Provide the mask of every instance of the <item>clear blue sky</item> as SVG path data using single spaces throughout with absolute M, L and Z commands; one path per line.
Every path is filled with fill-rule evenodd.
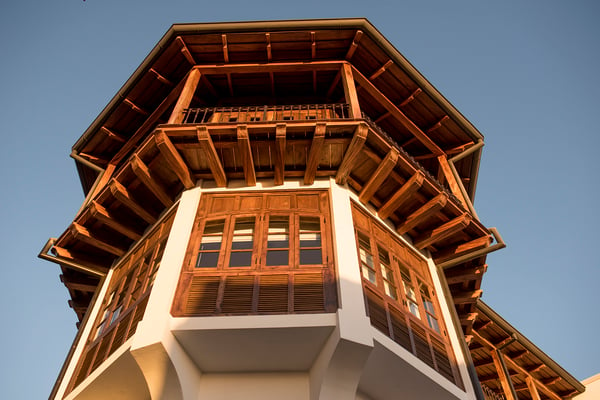
M 499 229 L 509 247 L 488 257 L 489 270 L 484 279 L 484 300 L 579 380 L 600 372 L 599 262 L 596 254 L 600 171 L 596 158 L 600 142 L 599 122 L 600 3 L 593 1 L 380 1 L 284 1 L 280 0 L 180 1 L 66 0 L 26 2 L 3 0 L 0 4 L 0 108 L 1 121 L 0 172 L 2 187 L 0 214 L 0 244 L 3 260 L 0 270 L 0 303 L 2 307 L 0 397 L 8 399 L 46 399 L 75 335 L 75 314 L 67 307 L 68 292 L 60 282 L 58 266 L 35 258 L 48 237 L 60 235 L 72 220 L 83 198 L 73 161 L 68 157 L 69 149 L 135 69 L 172 23 L 306 18 L 367 17 L 486 137 L 475 204 L 482 222 Z

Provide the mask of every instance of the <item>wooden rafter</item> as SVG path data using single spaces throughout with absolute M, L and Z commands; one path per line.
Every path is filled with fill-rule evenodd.
M 467 292 L 460 294 L 453 294 L 452 297 L 453 301 L 455 305 L 472 304 L 474 304 L 481 296 L 482 292 L 483 291 L 479 289 L 473 291 Z
M 184 110 L 188 108 L 196 90 L 201 77 L 201 73 L 196 69 L 192 69 L 188 75 L 182 90 L 179 96 L 172 112 L 168 121 L 168 124 L 179 124 L 183 121 L 184 115 Z
M 137 241 L 141 236 L 137 231 L 126 226 L 120 223 L 118 218 L 113 215 L 104 207 L 96 201 L 91 201 L 90 208 L 91 216 L 103 224 L 131 239 Z
M 377 213 L 380 218 L 385 219 L 391 215 L 395 211 L 407 200 L 420 189 L 424 181 L 425 177 L 424 173 L 421 171 L 417 171 L 402 185 L 400 189 L 395 192 L 379 209 Z
M 272 62 L 272 49 L 270 37 L 270 33 L 265 33 L 266 44 L 267 54 L 267 58 L 268 62 Z
M 136 202 L 133 198 L 129 192 L 121 183 L 114 179 L 109 184 L 110 190 L 114 197 L 122 204 L 149 224 L 156 222 L 157 218 Z
M 354 80 L 387 110 L 395 118 L 424 145 L 435 154 L 440 155 L 445 154 L 439 146 L 393 103 L 370 81 L 355 68 L 353 68 L 353 72 Z
M 471 223 L 472 219 L 471 215 L 467 213 L 463 213 L 463 214 L 424 234 L 415 239 L 414 246 L 420 250 L 436 243 L 463 230 Z
M 396 165 L 399 155 L 399 151 L 393 146 L 363 187 L 359 194 L 359 201 L 365 204 L 369 202 L 381 185 L 391 173 Z
M 276 127 L 275 159 L 274 168 L 274 181 L 275 185 L 281 185 L 284 183 L 285 167 L 286 143 L 286 134 L 287 128 L 286 124 L 277 124 Z
M 429 134 L 442 127 L 443 123 L 447 120 L 449 120 L 449 117 L 446 115 L 444 115 L 441 119 L 429 128 L 426 131 L 427 134 Z
M 514 390 L 510 376 L 506 372 L 505 367 L 502 365 L 501 356 L 496 349 L 491 349 L 490 353 L 494 362 L 494 365 L 500 381 L 503 391 L 506 400 L 517 400 L 514 395 Z
M 343 65 L 348 63 L 341 61 L 311 61 L 307 62 L 289 62 L 269 63 L 225 64 L 199 65 L 192 68 L 197 69 L 204 75 L 221 75 L 229 73 L 247 73 L 245 74 L 271 72 L 275 73 L 288 72 L 310 72 L 314 70 L 319 71 L 330 71 L 339 70 Z
M 124 143 L 126 142 L 126 140 L 123 136 L 116 133 L 104 126 L 103 125 L 100 129 L 100 131 L 106 135 L 106 136 L 119 142 Z
M 245 125 L 239 125 L 237 128 L 237 139 L 238 149 L 241 155 L 245 179 L 248 186 L 256 186 L 256 174 L 255 169 L 247 126 Z
M 84 292 L 93 293 L 99 285 L 90 284 L 80 283 L 69 281 L 65 282 L 63 281 L 64 285 L 69 289 L 74 290 L 78 290 Z
M 149 72 L 153 73 L 160 82 L 169 86 L 173 86 L 174 85 L 173 82 L 172 82 L 161 74 L 155 69 L 154 68 L 150 68 Z
M 176 39 L 179 44 L 181 48 L 181 51 L 184 56 L 188 62 L 192 65 L 196 65 L 196 63 L 192 55 L 183 39 L 179 36 Z
M 123 103 L 124 103 L 130 107 L 133 110 L 145 116 L 149 115 L 149 112 L 143 108 L 135 104 L 131 99 L 127 98 L 126 97 L 123 101 Z
M 341 74 L 344 91 L 344 94 L 346 101 L 349 105 L 349 110 L 350 118 L 354 118 L 356 119 L 362 117 L 355 84 L 355 79 L 354 81 L 352 66 L 347 63 L 343 63 L 341 70 Z
M 362 30 L 357 30 L 350 46 L 345 57 L 346 60 L 350 60 L 358 47 L 360 41 L 363 34 Z
M 460 273 L 455 273 L 450 276 L 446 276 L 446 282 L 450 285 L 459 283 L 463 283 L 468 281 L 481 279 L 487 268 L 487 266 L 486 265 L 478 267 L 464 270 L 460 267 Z
M 372 81 L 378 77 L 382 74 L 392 65 L 393 65 L 393 61 L 390 59 L 385 63 L 377 70 L 370 76 L 369 75 L 369 80 Z
M 173 201 L 162 185 L 155 178 L 146 164 L 136 155 L 134 155 L 130 164 L 133 172 L 140 180 L 165 207 L 170 207 L 173 203 Z
M 404 222 L 397 227 L 397 232 L 401 235 L 411 230 L 434 215 L 442 209 L 444 208 L 448 200 L 448 196 L 446 193 L 442 192 L 408 216 Z
M 338 71 L 329 88 L 326 95 L 327 98 L 331 98 L 331 97 L 333 93 L 340 81 L 341 77 L 341 71 Z
M 188 78 L 183 78 L 174 89 L 173 88 L 169 94 L 136 131 L 122 148 L 116 154 L 111 161 L 111 164 L 117 165 L 137 144 L 139 140 L 147 134 L 150 129 L 154 127 L 156 123 L 167 110 L 177 99 L 187 79 Z
M 398 105 L 399 109 L 407 105 L 415 99 L 422 91 L 419 87 L 416 90 L 412 92 L 409 96 Z M 375 120 L 376 124 L 392 115 L 392 113 L 388 111 L 382 115 Z M 405 146 L 407 144 L 405 144 L 401 146 Z
M 186 189 L 192 188 L 195 186 L 193 177 L 187 165 L 164 131 L 157 131 L 154 138 L 156 146 L 161 154 L 164 158 L 171 169 L 178 177 Z
M 199 126 L 197 129 L 197 137 L 203 151 L 207 160 L 215 181 L 218 187 L 225 187 L 227 184 L 227 180 L 225 172 L 207 128 L 204 126 Z
M 87 228 L 75 222 L 71 224 L 70 230 L 76 240 L 80 240 L 88 244 L 101 250 L 109 253 L 114 255 L 118 257 L 122 256 L 125 252 L 125 250 L 116 246 L 110 244 L 92 235 Z
M 436 253 L 434 257 L 435 264 L 438 264 L 447 261 L 451 259 L 456 258 L 474 251 L 485 248 L 489 246 L 491 242 L 491 237 L 488 235 L 480 237 L 465 243 L 460 244 Z
M 304 180 L 304 185 L 309 185 L 313 183 L 315 178 L 317 169 L 319 164 L 324 143 L 325 136 L 326 130 L 326 123 L 316 123 L 315 129 L 309 153 L 305 171 Z
M 105 276 L 109 269 L 102 265 L 81 257 L 75 254 L 66 248 L 55 245 L 52 246 L 52 251 L 56 256 L 69 262 L 76 264 L 80 264 Z M 86 272 L 80 270 L 88 275 L 92 275 L 90 272 Z
M 105 165 L 109 163 L 109 160 L 106 159 L 102 157 L 97 156 L 83 152 L 80 152 L 78 155 L 83 157 L 96 164 L 103 164 Z
M 532 400 L 541 400 L 541 398 L 538 391 L 534 381 L 532 377 L 528 375 L 526 378 L 526 384 L 530 394 L 532 398 Z
M 460 185 L 451 169 L 446 154 L 438 156 L 438 160 L 440 167 L 440 172 L 445 178 L 449 186 L 451 191 L 462 203 L 466 208 L 468 203 L 464 197 L 462 192 L 460 189 Z M 437 180 L 443 181 L 441 178 L 440 176 Z
M 355 165 L 359 155 L 362 150 L 368 134 L 368 125 L 362 123 L 356 127 L 352 140 L 346 151 L 343 159 L 337 172 L 335 180 L 337 184 L 341 185 L 345 184 L 348 177 Z
M 229 63 L 229 54 L 228 47 L 227 36 L 226 34 L 222 34 L 221 36 L 222 40 L 222 45 L 224 62 L 227 63 Z

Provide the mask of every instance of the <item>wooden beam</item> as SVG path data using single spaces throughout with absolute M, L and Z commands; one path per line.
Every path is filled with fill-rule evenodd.
M 222 34 L 221 36 L 222 40 L 223 54 L 224 61 L 225 63 L 229 63 L 229 54 L 228 49 L 227 36 L 226 34 Z
M 92 201 L 90 207 L 90 211 L 92 216 L 101 223 L 131 239 L 136 241 L 142 236 L 137 231 L 126 226 L 120 223 L 118 218 L 114 216 L 104 207 L 96 201 Z
M 426 203 L 407 217 L 405 221 L 396 228 L 397 232 L 401 235 L 413 229 L 417 226 L 431 217 L 444 208 L 448 200 L 448 194 L 442 192 Z
M 510 376 L 507 375 L 505 368 L 500 358 L 500 355 L 496 349 L 492 349 L 490 353 L 494 362 L 495 368 L 499 378 L 503 391 L 506 400 L 517 400 L 514 394 L 514 390 L 512 386 L 512 381 L 510 381 Z
M 331 84 L 327 92 L 326 96 L 328 99 L 332 97 L 333 92 L 339 83 L 341 78 L 341 69 L 336 75 Z
M 482 278 L 485 268 L 478 268 L 477 269 L 471 270 L 463 274 L 459 274 L 448 277 L 446 277 L 446 282 L 450 285 L 454 284 L 467 282 L 473 280 L 478 280 Z
M 270 38 L 270 33 L 265 33 L 266 42 L 267 56 L 268 62 L 272 62 L 272 48 Z
M 304 180 L 304 185 L 309 185 L 313 183 L 315 178 L 317 169 L 319 164 L 323 147 L 326 130 L 326 123 L 320 122 L 316 124 L 314 133 L 309 153 L 305 171 Z
M 460 321 L 461 325 L 469 325 L 473 323 L 476 319 L 478 315 L 478 313 L 469 313 L 464 316 L 461 316 Z
M 77 283 L 68 281 L 66 282 L 63 281 L 64 285 L 69 289 L 74 290 L 78 290 L 84 292 L 90 293 L 94 293 L 98 285 L 90 284 Z
M 89 230 L 83 226 L 75 222 L 73 222 L 70 227 L 71 232 L 75 238 L 101 250 L 107 252 L 116 256 L 120 257 L 125 254 L 125 250 L 116 246 L 110 244 L 96 237 L 93 237 Z
M 141 107 L 137 106 L 133 101 L 128 98 L 123 99 L 123 103 L 127 104 L 131 109 L 145 116 L 149 115 L 149 112 Z
M 415 99 L 422 91 L 419 87 L 416 90 L 412 92 L 409 96 L 398 105 L 399 109 L 407 105 Z M 376 119 L 375 122 L 378 123 L 383 120 L 392 115 L 392 113 L 388 111 Z M 409 143 L 405 143 L 400 147 L 404 147 Z
M 381 185 L 393 170 L 396 165 L 399 155 L 399 151 L 393 146 L 363 187 L 359 195 L 359 201 L 365 204 L 369 202 Z
M 449 117 L 446 115 L 445 115 L 436 123 L 425 131 L 427 132 L 425 133 L 429 134 L 440 128 L 447 119 L 448 121 Z
M 386 219 L 390 215 L 415 193 L 419 190 L 423 183 L 425 178 L 425 174 L 422 171 L 418 170 L 402 185 L 400 189 L 395 192 L 388 200 L 377 212 L 378 216 L 382 219 Z
M 354 79 L 353 74 L 352 67 L 349 63 L 344 63 L 341 68 L 341 74 L 344 91 L 345 100 L 349 105 L 349 110 L 350 118 L 358 119 L 362 117 L 361 111 L 359 103 Z
M 124 143 L 126 142 L 126 140 L 123 136 L 116 133 L 104 126 L 103 125 L 100 129 L 100 131 L 104 133 L 106 136 L 119 142 Z
M 238 125 L 237 130 L 237 137 L 238 149 L 241 155 L 245 179 L 248 186 L 256 186 L 256 174 L 253 159 L 248 130 L 246 125 Z
M 227 184 L 227 180 L 225 172 L 207 128 L 204 126 L 199 126 L 197 129 L 198 140 L 203 150 L 216 183 L 218 187 L 225 187 Z
M 108 272 L 109 268 L 78 256 L 67 249 L 59 246 L 54 245 L 50 250 L 59 258 L 58 262 L 60 263 L 60 259 L 77 264 L 95 271 L 105 276 Z M 87 272 L 77 269 L 79 271 L 91 276 L 91 272 Z M 94 276 L 98 276 L 96 273 Z
M 316 32 L 312 31 L 314 32 L 310 32 L 311 48 L 311 59 L 315 59 L 316 57 Z
M 185 83 L 173 110 L 167 123 L 170 124 L 178 124 L 182 123 L 184 116 L 184 110 L 188 108 L 196 90 L 201 77 L 201 73 L 196 69 L 192 69 L 188 75 Z
M 125 145 L 118 151 L 111 161 L 111 163 L 117 165 L 137 144 L 148 132 L 152 128 L 153 128 L 161 117 L 167 110 L 177 99 L 186 81 L 183 78 L 178 84 L 167 96 L 129 139 Z
M 192 55 L 184 41 L 181 37 L 182 36 L 178 36 L 176 39 L 179 44 L 180 44 L 182 53 L 188 62 L 192 65 L 196 65 L 196 63 Z
M 452 298 L 455 305 L 469 304 L 473 304 L 478 300 L 482 293 L 482 290 L 478 289 L 471 292 L 458 295 L 453 295 Z
M 485 248 L 489 246 L 491 242 L 491 237 L 488 235 L 486 235 L 473 240 L 468 242 L 457 245 L 439 252 L 436 252 L 434 256 L 434 262 L 437 264 L 456 258 L 474 251 Z
M 443 150 L 430 138 L 409 118 L 381 92 L 363 75 L 356 68 L 352 67 L 354 81 L 364 89 L 375 99 L 414 136 L 431 151 L 435 154 L 440 155 L 444 154 Z
M 363 34 L 362 30 L 357 30 L 354 37 L 352 42 L 346 54 L 345 59 L 349 61 L 351 59 L 355 52 L 358 46 L 360 41 Z
M 169 86 L 173 86 L 174 85 L 173 82 L 172 82 L 157 71 L 153 68 L 150 68 L 149 72 L 153 73 L 160 82 Z
M 274 185 L 281 185 L 284 183 L 285 167 L 286 145 L 286 129 L 287 127 L 285 123 L 281 124 L 277 124 L 276 127 L 275 159 L 274 170 Z
M 307 62 L 290 62 L 268 63 L 243 63 L 200 65 L 192 67 L 199 70 L 204 75 L 222 75 L 234 73 L 264 73 L 271 72 L 275 73 L 288 72 L 301 72 L 324 71 L 337 71 L 347 62 L 341 61 L 309 61 Z
M 372 81 L 382 74 L 383 73 L 392 65 L 393 65 L 393 61 L 390 59 L 369 77 L 369 80 Z
M 187 165 L 169 138 L 164 131 L 157 131 L 154 137 L 155 143 L 159 151 L 171 169 L 178 177 L 186 189 L 194 188 L 195 184 L 192 175 Z
M 134 173 L 140 180 L 165 207 L 170 207 L 174 202 L 166 191 L 158 182 L 152 175 L 152 174 L 148 167 L 138 156 L 134 154 L 131 161 L 131 167 Z
M 346 151 L 335 178 L 337 184 L 341 185 L 345 184 L 347 179 L 355 164 L 358 158 L 358 156 L 362 150 L 368 134 L 368 126 L 362 122 L 356 128 L 352 139 Z
M 226 75 L 228 86 L 230 96 L 234 97 L 234 93 L 232 80 L 231 73 L 226 73 Z
M 453 173 L 450 166 L 446 155 L 438 155 L 438 160 L 440 167 L 440 169 L 443 173 L 449 186 L 451 191 L 462 203 L 467 208 L 467 203 L 460 189 L 460 186 Z
M 129 192 L 121 183 L 114 179 L 109 184 L 110 190 L 114 197 L 121 203 L 149 224 L 156 222 L 157 218 L 149 212 L 143 207 L 138 204 L 133 198 Z
M 416 238 L 414 245 L 417 249 L 421 250 L 465 229 L 472 221 L 472 217 L 467 213 L 463 213 L 463 214 L 424 234 Z

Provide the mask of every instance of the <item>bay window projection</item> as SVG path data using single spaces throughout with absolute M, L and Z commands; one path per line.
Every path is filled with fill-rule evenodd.
M 451 381 L 458 385 L 462 385 L 445 327 L 440 316 L 439 307 L 433 287 L 433 281 L 426 261 L 418 255 L 383 225 L 378 222 L 359 206 L 353 202 L 352 208 L 359 259 L 359 264 L 368 314 L 372 325 Z
M 332 311 L 337 308 L 337 304 L 330 234 L 328 195 L 326 191 L 291 191 L 272 193 L 208 193 L 203 195 L 189 244 L 172 312 L 176 316 L 270 313 L 318 312 Z

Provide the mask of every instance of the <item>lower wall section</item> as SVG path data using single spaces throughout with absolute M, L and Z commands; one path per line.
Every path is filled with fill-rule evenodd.
M 202 375 L 199 386 L 200 398 L 204 398 L 214 400 L 229 400 L 233 399 L 256 400 L 280 399 L 293 400 L 309 400 L 309 380 L 308 373 L 227 373 L 225 374 L 206 374 Z

